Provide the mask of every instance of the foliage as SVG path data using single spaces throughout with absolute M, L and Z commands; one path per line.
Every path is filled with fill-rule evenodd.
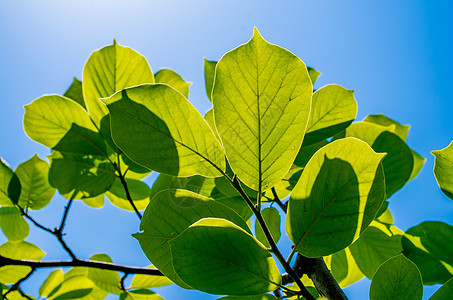
M 174 283 L 182 287 L 225 296 L 221 299 L 314 299 L 320 297 L 346 299 L 341 289 L 366 276 L 371 279 L 370 299 L 422 299 L 423 284 L 445 284 L 431 299 L 443 299 L 451 294 L 453 271 L 453 226 L 440 222 L 424 222 L 404 232 L 395 227 L 388 206 L 391 196 L 417 175 L 425 160 L 406 144 L 409 128 L 383 115 L 371 115 L 353 124 L 358 108 L 353 92 L 338 85 L 327 85 L 314 91 L 312 86 L 320 74 L 288 50 L 266 42 L 256 28 L 250 41 L 225 54 L 219 61 L 204 61 L 206 93 L 213 106 L 203 117 L 188 100 L 190 84 L 174 71 L 163 69 L 154 74 L 143 56 L 131 49 L 115 43 L 92 53 L 83 70 L 83 81 L 75 79 L 64 95 L 44 95 L 25 107 L 24 130 L 30 138 L 51 149 L 47 162 L 36 155 L 12 170 L 5 161 L 0 160 L 0 227 L 9 241 L 0 246 L 0 277 L 3 299 L 32 299 L 37 296 L 48 299 L 102 299 L 109 293 L 123 299 L 163 299 L 150 289 Z M 133 210 L 142 221 L 134 236 L 153 266 L 139 268 L 117 265 L 105 254 L 96 254 L 84 261 L 64 241 L 64 227 L 73 201 L 81 201 L 94 208 L 102 207 L 106 197 L 115 205 L 126 210 Z M 25 241 L 29 233 L 29 223 L 55 236 L 71 260 L 57 262 L 41 261 L 45 253 L 37 246 Z M 58 227 L 49 229 L 33 218 L 32 211 L 45 208 L 56 192 L 69 200 Z M 435 175 L 443 192 L 451 198 L 452 192 L 453 155 L 451 146 L 433 153 L 436 159 Z M 38 268 L 54 268 L 34 297 L 24 294 L 21 286 Z M 294 245 L 288 258 L 283 257 L 279 240 L 283 228 Z M 141 180 L 151 172 L 161 173 L 151 188 Z M 128 275 L 134 275 L 131 286 L 123 284 Z M 73 267 L 64 273 L 61 267 Z

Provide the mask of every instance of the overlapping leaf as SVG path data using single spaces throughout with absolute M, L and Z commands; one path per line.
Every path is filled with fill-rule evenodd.
M 276 243 L 278 242 L 281 236 L 280 226 L 281 220 L 278 210 L 272 207 L 262 209 L 261 214 L 273 238 Z M 256 219 L 255 226 L 255 236 L 262 244 L 268 248 L 270 248 L 270 245 L 258 221 Z
M 298 152 L 303 139 L 311 105 L 312 85 L 305 64 L 295 55 L 284 49 L 266 42 L 255 28 L 253 38 L 247 43 L 225 54 L 216 65 L 215 80 L 212 95 L 216 128 L 224 146 L 228 160 L 235 174 L 248 186 L 256 190 L 264 191 L 277 183 L 285 176 Z
M 99 99 L 111 96 L 116 92 L 128 87 L 130 87 L 145 83 L 155 83 L 154 76 L 148 63 L 144 57 L 132 49 L 127 47 L 120 46 L 114 41 L 113 45 L 105 47 L 92 53 L 84 67 L 83 74 L 83 94 L 90 116 L 100 128 L 102 119 L 108 114 L 108 110 Z
M 213 200 L 189 191 L 181 190 L 164 190 L 153 197 L 144 213 L 140 226 L 141 232 L 134 235 L 138 240 L 143 250 L 152 263 L 165 275 L 177 284 L 187 288 L 188 287 L 175 273 L 171 260 L 171 255 L 168 241 L 174 238 L 187 228 L 192 224 L 203 218 L 211 217 L 228 219 L 247 231 L 251 231 L 248 226 L 242 218 L 231 209 Z
M 30 229 L 28 223 L 24 219 L 19 209 L 15 207 L 0 207 L 0 228 L 5 235 L 9 241 L 20 241 L 25 239 L 29 234 Z
M 287 228 L 288 234 L 300 253 L 309 257 L 316 257 L 328 255 L 345 248 L 355 240 L 365 230 L 375 217 L 384 200 L 385 194 L 384 178 L 381 163 L 386 154 L 376 153 L 364 142 L 354 138 L 347 138 L 332 142 L 319 150 L 311 159 L 305 167 L 300 178 L 291 195 L 288 207 Z
M 186 82 L 181 76 L 174 71 L 169 69 L 160 69 L 155 75 L 154 73 L 156 83 L 163 83 L 167 84 L 182 93 L 187 99 L 189 95 L 189 89 L 190 83 Z
M 148 84 L 124 90 L 103 101 L 107 104 L 111 116 L 112 134 L 113 139 L 120 149 L 136 162 L 155 171 L 171 175 L 184 177 L 197 174 L 209 177 L 221 176 L 220 170 L 225 170 L 225 161 L 222 147 L 203 118 L 183 95 L 167 85 L 159 84 Z
M 281 277 L 274 260 L 264 246 L 253 238 L 251 234 L 233 223 L 224 219 L 206 218 L 195 223 L 185 230 L 177 237 L 169 242 L 171 248 L 172 260 L 175 270 L 179 277 L 193 288 L 213 294 L 245 295 L 262 294 L 276 289 L 281 282 Z

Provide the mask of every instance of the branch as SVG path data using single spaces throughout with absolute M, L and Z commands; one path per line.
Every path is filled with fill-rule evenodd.
M 116 271 L 123 272 L 129 274 L 141 274 L 146 275 L 165 276 L 157 269 L 146 268 L 140 267 L 132 267 L 96 261 L 83 260 L 79 259 L 70 261 L 42 261 L 22 260 L 18 260 L 5 257 L 0 254 L 0 267 L 10 265 L 23 266 L 27 266 L 33 269 L 47 268 L 66 267 L 88 267 L 101 269 L 106 270 Z
M 298 253 L 295 264 L 292 269 L 296 272 L 298 278 L 302 277 L 304 273 L 311 279 L 320 295 L 330 300 L 346 300 L 348 299 L 340 287 L 327 267 L 322 257 L 316 258 L 309 258 Z M 272 190 L 274 197 L 274 201 L 277 202 L 285 213 L 287 212 L 287 203 L 280 205 L 281 202 L 274 188 Z M 282 275 L 282 286 L 292 282 L 293 282 L 293 278 L 287 274 Z M 293 253 L 297 249 L 294 249 Z
M 3 297 L 6 297 L 9 293 L 14 291 L 16 290 L 20 290 L 20 284 L 27 280 L 31 275 L 35 272 L 36 268 L 32 268 L 30 272 L 24 277 L 22 278 L 13 285 L 7 292 L 3 294 Z
M 121 183 L 122 184 L 125 191 L 126 197 L 131 205 L 136 214 L 140 220 L 142 219 L 142 215 L 141 214 L 135 205 L 129 191 L 126 180 L 125 179 L 124 174 L 121 173 L 121 169 L 119 163 L 119 161 L 117 165 L 115 164 L 118 174 L 118 178 L 120 179 Z
M 66 224 L 66 220 L 70 209 L 73 202 L 73 199 L 77 192 L 75 190 L 74 192 L 69 200 L 67 205 L 65 207 L 59 227 L 52 231 L 52 234 L 57 238 L 61 245 L 73 260 L 77 260 L 77 258 L 74 253 L 69 247 L 66 243 L 63 238 L 64 235 L 63 230 Z

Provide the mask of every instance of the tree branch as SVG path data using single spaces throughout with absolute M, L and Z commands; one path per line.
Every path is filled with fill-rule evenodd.
M 348 299 L 340 287 L 327 267 L 322 257 L 316 258 L 309 258 L 298 253 L 295 264 L 292 269 L 296 272 L 298 278 L 302 277 L 305 273 L 311 279 L 320 295 L 330 300 L 346 300 Z M 282 275 L 282 284 L 284 285 L 293 282 L 293 278 L 287 274 Z M 274 188 L 272 188 L 275 202 L 280 203 L 281 202 Z M 287 203 L 280 205 L 280 206 L 285 213 L 287 212 Z M 296 252 L 295 248 L 292 253 Z
M 165 276 L 157 269 L 146 268 L 140 267 L 132 267 L 96 261 L 82 260 L 80 259 L 68 261 L 42 261 L 22 260 L 18 260 L 5 257 L 0 254 L 0 267 L 6 266 L 8 265 L 25 266 L 31 267 L 33 269 L 47 268 L 66 267 L 88 267 L 101 269 L 106 270 L 117 271 L 129 274 L 141 274 L 146 275 Z
M 2 295 L 5 297 L 10 293 L 16 290 L 20 290 L 20 284 L 27 280 L 35 271 L 37 269 L 32 267 L 31 271 L 24 277 L 19 280 L 7 291 Z
M 118 177 L 120 180 L 121 184 L 122 184 L 125 191 L 126 197 L 131 205 L 136 214 L 140 220 L 142 219 L 142 215 L 141 214 L 135 205 L 129 191 L 126 180 L 125 179 L 124 174 L 121 173 L 121 168 L 118 161 L 118 165 L 115 165 L 118 173 Z

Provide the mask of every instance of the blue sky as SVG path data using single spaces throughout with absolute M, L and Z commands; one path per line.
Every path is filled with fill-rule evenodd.
M 190 90 L 189 100 L 204 114 L 211 106 L 204 93 L 203 58 L 217 60 L 226 52 L 248 40 L 252 34 L 253 26 L 257 26 L 265 39 L 288 49 L 297 55 L 308 65 L 322 71 L 316 87 L 336 83 L 354 91 L 358 104 L 358 121 L 370 114 L 381 113 L 410 126 L 408 144 L 428 159 L 421 174 L 390 199 L 390 208 L 400 229 L 405 230 L 425 220 L 438 220 L 453 224 L 453 203 L 439 191 L 432 172 L 434 160 L 429 151 L 446 147 L 453 140 L 451 72 L 453 68 L 453 21 L 450 15 L 453 7 L 449 1 L 328 1 L 324 0 L 304 1 L 199 1 L 162 1 L 50 0 L 33 1 L 0 1 L 0 155 L 14 168 L 37 152 L 42 159 L 50 153 L 44 147 L 30 140 L 24 133 L 22 124 L 23 106 L 44 94 L 63 93 L 75 77 L 81 78 L 83 65 L 91 52 L 117 40 L 119 44 L 129 46 L 146 56 L 154 72 L 164 67 L 171 68 L 193 83 Z M 76 203 L 68 221 L 67 241 L 81 257 L 88 257 L 92 254 L 106 252 L 119 264 L 144 265 L 149 263 L 136 242 L 130 235 L 138 230 L 138 221 L 132 213 L 122 211 L 108 204 L 101 210 L 88 209 L 81 203 Z M 67 258 L 52 237 L 33 229 L 27 240 L 38 245 L 47 253 L 45 260 Z M 50 227 L 56 226 L 65 201 L 58 197 L 48 207 L 35 213 L 35 217 Z M 155 289 L 167 299 L 217 299 L 172 287 Z M 351 299 L 366 299 L 369 281 L 364 280 L 346 290 Z M 35 292 L 48 272 L 41 271 L 24 285 L 26 291 Z M 435 289 L 427 288 L 425 294 L 430 295 Z

